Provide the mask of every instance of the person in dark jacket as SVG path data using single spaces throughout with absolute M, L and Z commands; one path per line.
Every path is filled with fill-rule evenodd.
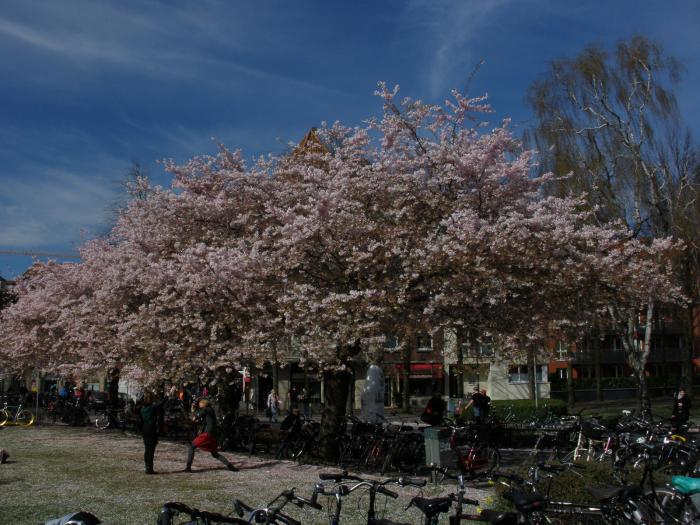
M 471 407 L 473 408 L 473 420 L 477 423 L 481 423 L 483 418 L 483 412 L 486 401 L 484 396 L 478 387 L 474 387 L 473 392 L 469 401 L 467 405 L 463 408 L 463 412 L 467 410 Z
M 163 406 L 167 400 L 167 397 L 157 402 L 151 393 L 146 393 L 138 413 L 138 417 L 145 449 L 144 454 L 145 472 L 150 475 L 155 474 L 153 466 L 155 450 L 158 443 L 159 432 L 163 415 Z
M 685 388 L 681 387 L 678 392 L 674 401 L 671 419 L 674 430 L 676 430 L 687 422 L 690 416 L 691 401 Z
M 196 449 L 198 448 L 211 453 L 212 457 L 223 463 L 231 472 L 239 470 L 231 464 L 226 458 L 218 453 L 217 428 L 217 422 L 215 413 L 208 399 L 203 398 L 198 401 L 198 409 L 192 412 L 198 424 L 198 433 L 194 440 L 190 443 L 185 471 L 183 472 L 192 472 L 191 467 L 193 462 Z
M 421 417 L 422 421 L 432 426 L 440 424 L 445 416 L 445 412 L 447 407 L 446 403 L 442 398 L 441 393 L 437 390 L 433 392 L 432 396 L 428 402 L 424 411 Z

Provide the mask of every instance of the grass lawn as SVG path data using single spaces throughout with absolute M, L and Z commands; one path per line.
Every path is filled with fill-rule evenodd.
M 300 495 L 309 497 L 320 471 L 332 469 L 237 454 L 225 454 L 241 471 L 234 473 L 225 470 L 221 464 L 205 453 L 197 452 L 192 474 L 182 473 L 186 456 L 186 446 L 180 443 L 162 441 L 157 448 L 155 466 L 158 475 L 148 476 L 143 473 L 143 446 L 140 438 L 115 432 L 99 433 L 92 429 L 78 429 L 61 426 L 40 426 L 28 428 L 0 428 L 0 447 L 7 449 L 11 456 L 7 464 L 0 465 L 0 524 L 35 524 L 79 510 L 90 511 L 107 524 L 155 524 L 161 504 L 168 501 L 180 501 L 196 508 L 225 513 L 230 511 L 230 500 L 238 498 L 252 505 L 263 505 L 284 489 L 296 487 Z M 403 511 L 415 490 L 394 488 L 400 495 L 399 499 L 387 501 L 385 517 L 420 524 L 419 516 L 414 509 Z M 343 523 L 366 523 L 365 513 L 367 494 L 354 493 L 344 501 Z M 288 513 L 306 524 L 329 523 L 325 512 L 310 510 L 301 511 L 290 504 Z M 426 497 L 454 491 L 455 487 L 429 487 L 424 490 Z M 484 498 L 486 493 L 472 491 L 471 497 Z M 384 510 L 384 502 L 379 497 L 377 509 Z

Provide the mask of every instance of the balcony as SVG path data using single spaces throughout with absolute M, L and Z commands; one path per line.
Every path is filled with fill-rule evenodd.
M 651 362 L 679 362 L 685 360 L 685 349 L 676 347 L 664 347 L 660 348 L 652 348 L 648 361 Z M 601 364 L 610 364 L 625 363 L 626 359 L 624 351 L 620 350 L 609 350 L 603 349 L 601 352 Z M 595 360 L 593 352 L 582 351 L 573 353 L 573 364 L 593 364 Z

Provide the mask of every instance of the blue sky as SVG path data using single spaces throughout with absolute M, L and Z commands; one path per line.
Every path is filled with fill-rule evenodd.
M 167 183 L 156 161 L 165 158 L 181 159 L 215 150 L 211 136 L 249 156 L 283 149 L 289 141 L 298 141 L 311 125 L 338 119 L 353 125 L 378 111 L 380 104 L 372 95 L 378 80 L 401 84 L 403 93 L 433 101 L 444 101 L 453 87 L 462 88 L 476 62 L 486 60 L 469 94 L 488 93 L 499 117 L 512 116 L 517 129 L 530 125 L 530 116 L 522 98 L 529 83 L 544 72 L 550 59 L 573 55 L 590 42 L 610 45 L 637 32 L 654 38 L 686 65 L 688 71 L 678 92 L 681 109 L 698 136 L 700 65 L 700 4 L 696 1 L 563 1 L 550 0 L 280 1 L 58 1 L 4 0 L 0 6 L 0 250 L 71 251 L 84 237 L 105 231 L 124 175 L 133 160 L 145 165 L 156 180 Z M 31 257 L 0 255 L 0 276 L 13 277 L 31 265 Z

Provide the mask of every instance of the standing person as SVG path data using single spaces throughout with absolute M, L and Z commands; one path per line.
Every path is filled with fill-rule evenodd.
M 145 473 L 150 475 L 155 474 L 153 466 L 155 450 L 158 443 L 158 439 L 162 421 L 163 413 L 163 406 L 167 400 L 165 397 L 156 403 L 152 393 L 146 393 L 138 413 L 138 418 L 144 444 L 144 455 Z
M 491 398 L 487 394 L 487 389 L 481 389 L 480 393 L 482 397 L 482 407 L 481 412 L 482 412 L 481 416 L 483 423 L 487 422 L 491 407 Z
M 74 394 L 77 404 L 81 407 L 85 405 L 86 398 L 85 391 L 84 387 L 82 385 L 79 387 L 74 387 Z
M 307 389 L 308 388 L 303 387 L 299 399 L 301 401 L 303 408 L 303 415 L 305 419 L 310 419 L 311 416 L 311 412 L 310 408 L 311 404 L 311 396 Z
M 60 390 L 59 389 L 59 394 L 58 394 L 61 399 L 66 400 L 69 398 L 70 387 L 69 383 L 64 383 Z
M 223 463 L 231 472 L 239 470 L 231 464 L 226 458 L 218 453 L 217 426 L 216 416 L 209 400 L 203 398 L 198 401 L 198 409 L 193 408 L 193 415 L 198 424 L 198 434 L 190 444 L 188 454 L 186 467 L 184 472 L 192 472 L 191 467 L 193 462 L 196 449 L 198 448 L 211 453 L 212 457 Z
M 297 387 L 292 386 L 289 392 L 289 405 L 288 409 L 290 414 L 292 413 L 293 409 L 298 408 L 299 396 L 299 394 L 296 388 Z
M 275 390 L 272 389 L 269 394 L 267 400 L 267 410 L 270 422 L 277 422 L 277 415 L 279 408 L 279 398 Z
M 691 401 L 685 388 L 681 387 L 678 391 L 674 402 L 671 419 L 674 430 L 677 430 L 689 420 L 689 414 L 691 406 Z
M 483 397 L 478 387 L 474 387 L 473 393 L 469 402 L 464 408 L 464 410 L 468 410 L 471 407 L 473 407 L 473 418 L 475 422 L 480 423 L 482 422 L 482 411 L 484 403 Z
M 439 391 L 435 390 L 427 404 L 421 417 L 422 421 L 432 426 L 440 424 L 444 417 L 447 406 L 446 402 L 443 400 Z

